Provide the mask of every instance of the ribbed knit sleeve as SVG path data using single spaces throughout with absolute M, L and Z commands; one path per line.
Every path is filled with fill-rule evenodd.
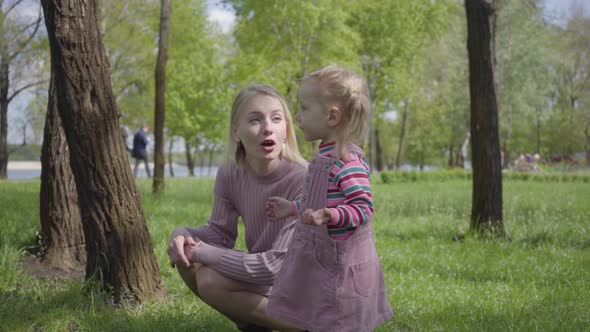
M 204 243 L 199 246 L 196 251 L 195 257 L 197 261 L 207 265 L 225 276 L 242 281 L 255 284 L 268 285 L 272 285 L 276 276 L 280 269 L 285 255 L 292 238 L 295 223 L 299 220 L 293 220 L 283 227 L 274 242 L 270 250 L 259 253 L 248 253 L 242 251 L 218 248 Z
M 238 234 L 238 220 L 239 214 L 231 200 L 231 191 L 228 185 L 228 175 L 224 165 L 218 169 L 214 189 L 214 200 L 212 212 L 207 225 L 196 228 L 189 228 L 188 230 L 193 237 L 197 238 L 206 243 L 219 246 L 226 248 L 233 248 L 236 239 Z

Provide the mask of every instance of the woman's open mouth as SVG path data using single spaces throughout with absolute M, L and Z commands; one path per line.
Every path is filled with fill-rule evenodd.
M 276 144 L 274 140 L 268 139 L 266 140 L 264 140 L 261 144 L 263 148 L 266 152 L 270 152 L 274 151 L 274 149 Z

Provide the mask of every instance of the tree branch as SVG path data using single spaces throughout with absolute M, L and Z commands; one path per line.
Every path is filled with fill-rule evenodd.
M 40 24 L 42 20 L 42 13 L 40 10 L 39 15 L 39 16 L 36 22 L 34 22 L 35 26 L 34 30 L 33 31 L 26 40 L 22 42 L 15 52 L 9 57 L 9 61 L 12 61 L 27 45 L 34 37 L 36 34 L 40 26 Z M 24 30 L 28 29 L 28 27 Z
M 48 80 L 41 80 L 43 81 L 39 81 L 32 83 L 28 84 L 14 91 L 14 93 L 10 96 L 8 97 L 7 102 L 10 103 L 14 97 L 15 97 L 21 92 L 31 87 L 42 84 L 48 82 Z
M 9 16 L 8 15 L 10 12 L 11 11 L 22 2 L 24 1 L 22 0 L 18 0 L 16 1 L 6 10 L 5 15 L 5 16 Z

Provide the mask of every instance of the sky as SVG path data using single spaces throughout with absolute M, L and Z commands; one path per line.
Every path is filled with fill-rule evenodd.
M 564 25 L 567 21 L 574 3 L 580 4 L 586 13 L 590 14 L 590 0 L 542 0 L 544 8 L 543 14 L 546 19 L 557 24 Z M 30 94 L 23 92 L 13 100 L 9 107 L 8 121 L 9 125 L 8 140 L 10 144 L 22 142 L 22 130 L 16 130 L 10 127 L 10 123 L 18 123 L 22 122 L 20 114 L 30 98 Z M 210 20 L 218 23 L 224 32 L 229 32 L 235 23 L 235 17 L 231 8 L 225 7 L 221 4 L 219 0 L 207 0 L 207 13 Z M 26 0 L 19 6 L 17 14 L 23 17 L 37 17 L 39 8 L 37 1 L 31 0 Z M 523 1 L 521 0 L 504 0 L 507 1 Z

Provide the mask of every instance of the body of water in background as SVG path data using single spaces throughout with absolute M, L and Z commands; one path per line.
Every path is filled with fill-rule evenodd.
M 40 178 L 41 172 L 41 168 L 19 169 L 13 169 L 9 166 L 7 173 L 7 180 L 23 180 Z M 214 177 L 217 172 L 217 165 L 212 167 L 194 167 L 194 173 L 195 177 L 201 176 L 210 177 Z M 174 177 L 189 177 L 188 167 L 181 165 L 174 165 L 173 168 Z M 147 178 L 144 165 L 141 163 L 138 173 L 138 178 Z M 166 164 L 164 173 L 165 177 L 170 177 L 170 168 Z M 153 164 L 150 169 L 153 176 Z M 133 172 L 134 165 L 131 165 L 131 171 Z

